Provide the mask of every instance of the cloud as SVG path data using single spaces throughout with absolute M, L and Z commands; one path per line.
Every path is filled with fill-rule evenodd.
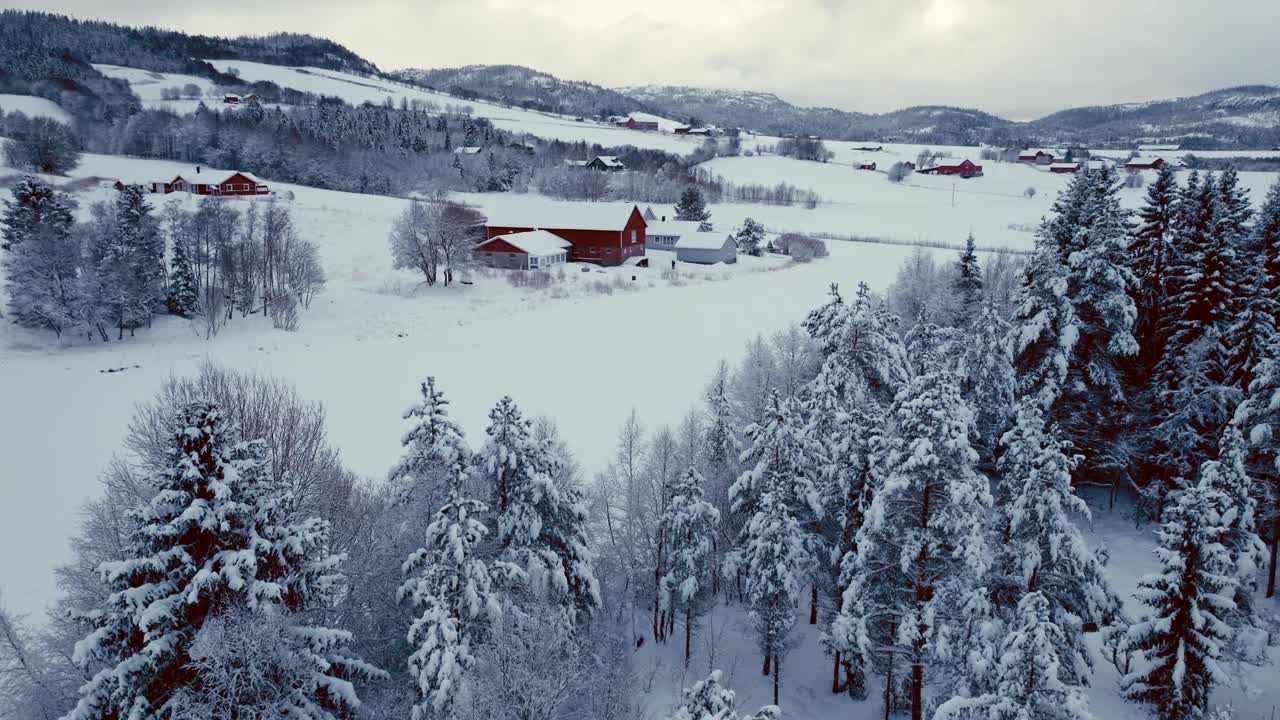
M 564 77 L 607 85 L 674 84 L 732 87 L 774 92 L 790 101 L 874 112 L 921 104 L 957 104 L 1024 119 L 1074 105 L 1121 102 L 1191 94 L 1229 85 L 1280 82 L 1280 69 L 1274 61 L 1274 29 L 1280 26 L 1280 3 L 1264 0 L 1206 3 L 1201 0 L 1082 0 L 1067 3 L 1020 0 L 652 0 L 641 4 L 592 0 L 432 0 L 414 3 L 379 0 L 354 6 L 346 0 L 226 0 L 215 5 L 142 0 L 107 7 L 88 0 L 68 0 L 58 11 L 134 24 L 155 24 L 197 33 L 226 35 L 305 32 L 332 38 L 386 69 L 502 62 L 526 65 Z M 49 10 L 47 0 L 27 1 L 28 7 Z

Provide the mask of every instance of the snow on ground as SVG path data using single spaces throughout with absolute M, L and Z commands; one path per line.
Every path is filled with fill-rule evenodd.
M 733 183 L 773 186 L 781 181 L 818 194 L 825 201 L 813 210 L 801 207 L 723 206 L 714 220 L 736 224 L 753 212 L 773 231 L 822 231 L 903 241 L 959 243 L 972 231 L 980 245 L 1026 249 L 1032 247 L 1034 228 L 1049 211 L 1059 191 L 1067 185 L 1071 176 L 1049 173 L 1046 168 L 1017 163 L 982 161 L 974 148 L 937 148 L 957 158 L 969 157 L 983 166 L 984 176 L 969 179 L 913 173 L 900 183 L 890 183 L 884 171 L 895 162 L 915 159 L 925 145 L 887 145 L 879 152 L 851 150 L 857 143 L 827 143 L 839 149 L 832 162 L 822 163 L 771 155 L 720 157 L 698 166 Z M 1277 173 L 1241 172 L 1240 179 L 1256 206 L 1261 204 L 1268 188 L 1280 177 Z M 1146 186 L 1121 189 L 1122 205 L 1135 209 L 1143 203 Z M 856 164 L 876 162 L 877 171 L 857 170 Z M 1142 171 L 1145 182 L 1154 180 L 1155 171 Z M 1179 171 L 1180 181 L 1185 182 L 1186 171 Z M 1032 197 L 1025 196 L 1028 188 L 1035 189 Z M 744 151 L 753 145 L 744 140 Z
M 674 136 L 668 133 L 636 131 L 587 120 L 578 121 L 571 117 L 505 106 L 490 102 L 465 100 L 448 95 L 385 79 L 359 76 L 325 69 L 289 67 L 234 60 L 208 60 L 221 72 L 234 67 L 245 81 L 270 81 L 284 87 L 317 94 L 340 97 L 352 105 L 367 102 L 380 104 L 389 98 L 398 105 L 402 98 L 433 103 L 442 109 L 447 106 L 472 107 L 475 116 L 491 119 L 496 127 L 507 131 L 530 134 L 540 138 L 597 143 L 606 146 L 633 145 L 637 147 L 657 149 L 683 155 L 697 148 L 701 140 Z
M 693 656 L 687 670 L 683 662 L 684 625 L 678 618 L 675 635 L 665 644 L 646 643 L 634 656 L 644 707 L 652 717 L 666 717 L 681 695 L 681 689 L 701 680 L 715 667 L 723 670 L 722 684 L 737 692 L 738 710 L 746 715 L 773 701 L 771 679 L 761 674 L 761 658 L 746 611 L 736 604 L 727 606 L 722 601 L 694 627 Z M 822 625 L 809 626 L 806 603 L 795 624 L 796 646 L 783 657 L 780 706 L 787 720 L 872 720 L 883 717 L 883 684 L 880 678 L 869 678 L 869 699 L 858 703 L 830 692 L 831 661 L 818 640 Z M 1150 527 L 1134 528 L 1132 508 L 1123 502 L 1108 510 L 1104 492 L 1088 489 L 1082 492 L 1090 503 L 1094 521 L 1086 536 L 1093 547 L 1104 543 L 1111 553 L 1109 578 L 1125 602 L 1126 612 L 1137 618 L 1143 607 L 1132 597 L 1140 578 L 1159 569 L 1154 555 L 1155 539 Z M 1249 669 L 1237 687 L 1221 688 L 1212 696 L 1211 705 L 1233 704 L 1238 720 L 1267 720 L 1280 701 L 1280 652 L 1270 647 L 1271 665 Z M 1092 713 L 1098 720 L 1152 720 L 1151 707 L 1125 701 L 1118 694 L 1118 670 L 1100 655 L 1100 635 L 1094 632 L 1088 639 L 1095 671 L 1088 691 Z M 647 631 L 649 618 L 642 616 L 635 620 L 639 633 Z
M 107 76 L 127 81 L 131 89 L 147 108 L 168 110 L 180 114 L 192 114 L 202 102 L 207 106 L 216 109 L 222 108 L 223 89 L 207 78 L 183 74 L 155 72 L 136 68 L 104 64 L 94 64 L 95 68 Z M 200 88 L 203 97 L 193 99 L 184 97 L 176 100 L 167 100 L 162 98 L 162 90 L 174 88 L 182 88 L 189 84 L 193 84 Z M 274 104 L 266 104 L 265 108 L 278 107 Z
M 411 274 L 393 271 L 385 237 L 404 200 L 275 184 L 275 189 L 296 194 L 290 205 L 301 234 L 317 242 L 330 282 L 293 334 L 276 331 L 261 317 L 237 320 L 209 342 L 183 321 L 166 317 L 128 341 L 87 344 L 76 338 L 63 342 L 0 322 L 0 399 L 0 457 L 6 458 L 0 490 L 0 547 L 33 548 L 29 554 L 0 553 L 0 584 L 7 604 L 19 611 L 37 610 L 53 598 L 52 565 L 64 559 L 81 501 L 100 493 L 96 477 L 119 447 L 135 403 L 153 395 L 167 375 L 191 373 L 204 359 L 286 377 L 305 395 L 327 405 L 332 438 L 353 470 L 380 479 L 397 456 L 402 414 L 425 375 L 438 375 L 473 443 L 482 439 L 488 409 L 504 394 L 511 394 L 528 413 L 554 416 L 589 473 L 601 469 L 613 451 L 614 433 L 633 406 L 649 425 L 676 423 L 696 400 L 719 359 L 737 360 L 746 339 L 794 324 L 824 299 L 830 281 L 851 289 L 861 279 L 882 290 L 912 248 L 830 242 L 830 259 L 768 273 L 771 262 L 744 258 L 734 269 L 681 266 L 677 285 L 662 276 L 663 267 L 582 273 L 574 265 L 566 268 L 566 283 L 539 290 L 511 287 L 501 275 L 478 277 L 476 285 L 423 289 Z M 183 163 L 86 155 L 74 177 L 170 177 L 194 170 Z M 462 196 L 491 208 L 500 203 L 551 202 L 535 196 Z M 97 188 L 79 195 L 83 213 L 92 200 L 111 198 L 109 189 Z M 186 195 L 152 198 L 156 201 L 202 202 Z M 595 291 L 593 279 L 611 288 Z
M 68 124 L 72 123 L 73 119 L 70 113 L 50 100 L 36 96 L 8 94 L 0 93 L 0 110 L 6 113 L 15 112 L 20 112 L 29 117 L 47 117 Z

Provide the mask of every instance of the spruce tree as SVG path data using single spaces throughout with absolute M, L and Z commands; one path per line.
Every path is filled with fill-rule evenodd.
M 1273 597 L 1275 593 L 1280 542 L 1280 436 L 1280 381 L 1280 345 L 1273 344 L 1255 369 L 1254 379 L 1243 402 L 1237 408 L 1232 421 L 1247 442 L 1244 453 L 1245 472 L 1254 480 L 1255 492 L 1265 501 L 1258 506 L 1257 524 L 1270 546 L 1270 557 L 1267 579 L 1266 597 Z
M 669 505 L 659 518 L 659 528 L 672 545 L 669 568 L 661 582 L 662 609 L 670 611 L 679 608 L 684 610 L 685 636 L 685 661 L 687 665 L 691 655 L 692 630 L 695 617 L 705 611 L 712 587 L 711 576 L 719 570 L 712 563 L 714 546 L 720 523 L 720 512 L 703 498 L 703 487 L 705 481 L 695 468 L 689 467 L 670 489 Z
M 72 211 L 74 207 L 69 197 L 36 177 L 28 175 L 23 177 L 11 190 L 12 199 L 4 202 L 3 212 L 0 216 L 0 250 L 12 251 L 24 240 L 35 234 L 55 230 L 60 233 L 69 231 L 74 222 Z
M 271 485 L 262 442 L 241 443 L 236 428 L 216 404 L 200 401 L 183 406 L 176 418 L 170 446 L 171 466 L 151 478 L 152 499 L 130 515 L 133 522 L 121 560 L 104 563 L 99 569 L 110 593 L 101 606 L 83 616 L 94 630 L 76 646 L 75 661 L 85 667 L 101 667 L 81 688 L 79 704 L 66 716 L 71 720 L 107 720 L 169 717 L 178 690 L 200 691 L 202 677 L 192 666 L 192 644 L 203 626 L 223 612 L 241 609 L 253 612 L 293 614 L 323 608 L 343 591 L 343 578 L 335 571 L 340 557 L 327 555 L 328 524 L 314 517 L 294 523 L 286 518 L 291 499 Z M 311 669 L 307 682 L 282 701 L 281 714 L 328 719 L 354 711 L 360 703 L 349 679 L 383 674 L 345 653 L 350 633 L 298 623 L 292 633 L 302 640 L 298 661 Z
M 742 227 L 736 236 L 736 241 L 740 252 L 752 256 L 760 256 L 764 250 L 760 247 L 765 234 L 763 226 L 751 218 L 745 218 Z
M 489 439 L 475 459 L 476 471 L 490 484 L 497 516 L 495 521 L 500 560 L 524 571 L 532 590 L 550 595 L 570 623 L 576 622 L 600 606 L 599 587 L 592 568 L 592 554 L 586 543 L 587 510 L 580 491 L 557 480 L 560 461 L 551 449 L 533 438 L 531 421 L 525 419 L 511 397 L 503 397 L 490 413 L 490 424 L 486 431 Z
M 914 378 L 896 399 L 890 417 L 890 444 L 885 463 L 887 475 L 876 490 L 857 541 L 856 567 L 832 633 L 835 641 L 857 653 L 884 672 L 888 689 L 900 682 L 895 676 L 904 660 L 909 667 L 913 720 L 923 717 L 925 669 L 944 645 L 938 642 L 945 618 L 962 604 L 973 582 L 985 573 L 991 562 L 984 519 L 992 503 L 986 478 L 975 472 L 976 453 L 969 444 L 973 415 L 960 395 L 959 380 L 950 373 L 932 373 Z
M 1031 402 L 1021 405 L 1015 427 L 1007 434 L 1008 451 L 1000 460 L 1002 501 L 996 514 L 999 536 L 990 577 L 995 602 L 999 607 L 1011 609 L 1028 593 L 1038 593 L 1059 635 L 1060 679 L 1064 684 L 1086 686 L 1092 667 L 1084 640 L 1084 623 L 1097 627 L 1108 623 L 1120 608 L 1119 598 L 1111 587 L 1098 555 L 1090 550 L 1072 515 L 1091 520 L 1087 504 L 1073 493 L 1071 475 L 1074 465 L 1055 436 L 1045 428 L 1041 411 Z
M 170 265 L 167 302 L 168 313 L 185 318 L 194 317 L 199 311 L 199 302 L 197 282 L 186 244 L 182 242 L 174 242 Z
M 765 706 L 754 715 L 743 717 L 738 714 L 736 708 L 736 693 L 721 684 L 721 670 L 713 670 L 707 678 L 684 690 L 681 702 L 667 720 L 776 720 L 780 714 L 777 706 Z
M 464 489 L 469 468 L 468 453 L 461 433 L 447 416 L 447 402 L 430 377 L 422 387 L 423 403 L 406 413 L 406 418 L 421 418 L 403 441 L 409 451 L 392 478 L 418 483 L 433 470 L 443 476 L 448 497 L 426 530 L 426 545 L 412 553 L 402 566 L 409 577 L 399 589 L 399 599 L 409 599 L 422 613 L 409 627 L 408 640 L 414 649 L 407 662 L 415 681 L 419 698 L 413 709 L 413 720 L 451 717 L 452 707 L 463 686 L 465 674 L 475 665 L 474 649 L 485 639 L 490 621 L 501 613 L 501 604 L 491 584 L 491 569 L 479 555 L 488 530 L 481 521 L 488 509 L 482 502 L 466 497 Z M 509 567 L 493 568 L 505 577 L 519 577 L 519 571 Z
M 1148 187 L 1144 206 L 1138 210 L 1139 225 L 1134 232 L 1130 252 L 1135 281 L 1132 292 L 1137 312 L 1134 334 L 1140 348 L 1139 371 L 1143 383 L 1149 381 L 1162 354 L 1165 339 L 1160 332 L 1167 324 L 1161 320 L 1165 312 L 1169 289 L 1168 272 L 1175 253 L 1174 234 L 1177 227 L 1178 189 L 1175 170 L 1169 164 L 1158 172 L 1156 180 Z
M 686 221 L 707 222 L 711 216 L 710 212 L 706 210 L 706 202 L 702 192 L 697 186 L 689 185 L 683 190 L 677 203 L 674 208 L 676 220 Z
M 983 300 L 983 281 L 981 268 L 976 253 L 976 241 L 971 231 L 965 240 L 965 247 L 957 259 L 955 273 L 952 283 L 952 288 L 957 300 L 955 311 L 954 324 L 958 327 L 968 327 L 975 319 Z
M 1260 258 L 1263 266 L 1263 290 L 1270 300 L 1280 308 L 1280 181 L 1276 181 L 1269 190 L 1257 215 L 1248 242 L 1249 256 L 1255 259 Z M 1280 325 L 1280 317 L 1276 321 Z
M 1233 609 L 1232 597 L 1237 590 L 1228 549 L 1222 544 L 1224 531 L 1217 509 L 1227 502 L 1220 492 L 1203 482 L 1176 492 L 1165 507 L 1156 554 L 1161 564 L 1161 572 L 1142 578 L 1136 597 L 1148 607 L 1148 616 L 1131 626 L 1127 643 L 1146 657 L 1142 667 L 1121 679 L 1122 688 L 1128 698 L 1156 705 L 1162 719 L 1179 720 L 1199 718 L 1207 708 L 1212 687 L 1229 681 L 1221 663 L 1226 645 L 1233 641 L 1233 630 L 1224 617 Z
M 995 720 L 1092 720 L 1087 698 L 1079 685 L 1063 677 L 1063 666 L 1071 664 L 1060 657 L 1062 646 L 1068 634 L 1057 624 L 1051 602 L 1041 592 L 1031 592 L 1020 598 L 1008 631 L 1001 644 L 998 662 L 994 669 L 994 688 L 992 692 L 974 697 L 955 697 L 939 706 L 933 720 L 958 720 L 962 718 L 988 718 Z
M 12 189 L 12 200 L 4 201 L 2 247 L 5 252 L 0 260 L 7 276 L 8 306 L 11 319 L 25 327 L 51 329 L 59 336 L 79 322 L 83 292 L 79 276 L 82 249 L 79 236 L 74 231 L 71 199 L 33 177 L 26 177 Z
M 970 328 L 959 352 L 957 372 L 961 378 L 963 394 L 974 413 L 975 436 L 973 442 L 979 454 L 979 468 L 989 474 L 994 474 L 997 449 L 1002 436 L 1012 423 L 1017 392 L 1017 378 L 1013 367 L 1010 337 L 1011 325 L 989 304 L 983 304 Z

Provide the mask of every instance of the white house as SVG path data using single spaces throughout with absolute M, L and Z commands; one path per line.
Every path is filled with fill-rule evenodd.
M 694 221 L 675 221 L 653 220 L 647 222 L 646 233 L 646 249 L 673 251 L 681 237 L 698 232 L 699 223 Z
M 477 260 L 490 267 L 531 270 L 543 269 L 565 263 L 572 243 L 544 230 L 532 230 L 495 236 L 476 246 L 473 253 Z
M 707 264 L 723 263 L 728 264 L 737 263 L 737 244 L 733 235 L 721 232 L 709 231 L 707 232 L 695 232 L 682 235 L 675 245 L 677 260 L 690 263 Z

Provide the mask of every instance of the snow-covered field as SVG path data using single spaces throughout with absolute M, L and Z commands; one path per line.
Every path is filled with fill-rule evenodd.
M 470 106 L 475 116 L 489 119 L 500 129 L 520 133 L 527 133 L 541 138 L 596 143 L 606 146 L 633 145 L 637 147 L 657 149 L 683 155 L 695 150 L 702 140 L 694 138 L 677 137 L 665 132 L 649 132 L 630 130 L 588 120 L 578 121 L 571 117 L 504 106 L 488 102 L 467 100 L 384 79 L 363 77 L 319 68 L 297 68 L 234 60 L 208 60 L 211 64 L 224 73 L 233 67 L 245 81 L 271 81 L 281 86 L 320 95 L 337 96 L 352 104 L 368 102 L 380 104 L 389 98 L 398 105 L 402 98 L 433 103 L 442 109 L 447 106 Z
M 0 110 L 7 113 L 14 112 L 20 112 L 29 117 L 47 117 L 61 122 L 70 124 L 74 118 L 67 111 L 48 99 L 27 95 L 4 94 L 0 92 Z
M 235 321 L 210 342 L 186 324 L 169 317 L 124 343 L 54 342 L 50 336 L 0 324 L 0 394 L 6 409 L 0 416 L 0 456 L 5 458 L 0 506 L 0 547 L 42 548 L 37 553 L 0 554 L 0 583 L 7 604 L 16 610 L 35 611 L 53 597 L 52 565 L 66 558 L 66 540 L 77 524 L 77 505 L 98 492 L 96 476 L 119 447 L 135 401 L 153 395 L 166 375 L 190 372 L 204 359 L 287 377 L 303 394 L 327 405 L 333 438 L 354 471 L 380 478 L 397 456 L 402 413 L 425 375 L 437 375 L 471 437 L 482 435 L 488 410 L 502 394 L 511 394 L 529 413 L 555 416 L 588 471 L 601 469 L 613 451 L 614 432 L 633 406 L 649 424 L 675 423 L 700 396 L 704 382 L 721 357 L 736 361 L 747 338 L 785 328 L 822 301 L 830 281 L 850 288 L 861 279 L 882 290 L 912 248 L 832 242 L 829 260 L 769 272 L 776 262 L 745 259 L 731 270 L 682 265 L 680 286 L 662 278 L 662 267 L 583 274 L 570 265 L 565 284 L 541 290 L 511 288 L 501 276 L 477 278 L 477 285 L 410 291 L 419 283 L 411 274 L 392 271 L 386 235 L 404 200 L 277 185 L 297 195 L 290 205 L 302 234 L 318 243 L 330 283 L 292 334 L 273 330 L 261 317 Z M 75 177 L 168 177 L 193 170 L 179 163 L 86 155 Z M 483 195 L 461 198 L 492 208 L 501 203 L 550 202 L 534 196 Z M 81 194 L 82 213 L 91 200 L 111 197 L 106 189 Z M 612 295 L 588 287 L 592 279 L 610 286 Z M 746 208 L 760 217 L 773 208 Z

